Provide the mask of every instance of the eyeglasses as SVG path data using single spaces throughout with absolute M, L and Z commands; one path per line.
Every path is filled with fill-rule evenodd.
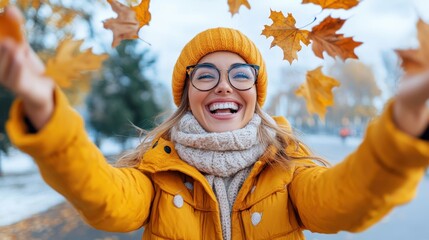
M 195 88 L 201 91 L 209 91 L 215 88 L 219 84 L 220 80 L 221 72 L 214 64 L 208 63 L 204 63 L 200 64 L 188 66 L 186 68 L 187 73 L 192 84 Z M 241 91 L 245 91 L 250 89 L 254 86 L 256 82 L 259 69 L 259 65 L 246 64 L 240 63 L 236 63 L 231 65 L 227 71 L 229 84 L 234 88 Z

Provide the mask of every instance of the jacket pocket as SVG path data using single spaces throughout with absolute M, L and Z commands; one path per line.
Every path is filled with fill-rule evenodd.
M 295 215 L 288 197 L 288 193 L 286 189 L 278 191 L 271 194 L 250 206 L 246 209 L 240 212 L 241 216 L 242 225 L 244 229 L 244 234 L 247 239 L 257 240 L 283 238 L 291 234 L 299 228 Z
M 157 236 L 168 239 L 185 239 L 194 240 L 201 239 L 200 215 L 200 211 L 196 211 L 192 205 L 184 200 L 183 196 L 179 193 L 174 195 L 158 189 L 153 206 L 152 207 L 151 220 L 152 232 Z

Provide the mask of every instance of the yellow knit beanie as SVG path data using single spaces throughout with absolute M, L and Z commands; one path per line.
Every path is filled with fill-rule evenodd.
M 265 64 L 259 51 L 253 42 L 249 38 L 239 31 L 231 28 L 213 28 L 204 31 L 195 36 L 192 40 L 187 43 L 183 49 L 174 67 L 172 79 L 172 89 L 174 100 L 176 107 L 180 105 L 186 78 L 186 66 L 197 64 L 201 58 L 210 53 L 220 51 L 227 51 L 235 53 L 241 56 L 248 64 L 255 64 L 260 66 L 258 77 L 256 82 L 257 94 L 257 101 L 262 107 L 266 99 L 267 81 L 267 76 Z

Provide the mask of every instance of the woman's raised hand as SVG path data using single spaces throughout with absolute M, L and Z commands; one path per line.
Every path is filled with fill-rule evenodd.
M 425 72 L 413 75 L 405 75 L 400 83 L 397 95 L 395 96 L 394 111 L 394 121 L 401 130 L 413 136 L 418 136 L 422 134 L 429 125 L 429 106 L 425 105 L 428 100 L 429 102 L 429 70 L 426 70 Z
M 0 38 L 0 84 L 15 94 L 19 98 L 23 100 L 24 110 L 27 116 L 37 130 L 42 128 L 50 118 L 52 114 L 54 106 L 53 94 L 54 82 L 49 78 L 44 75 L 45 67 L 43 63 L 34 52 L 24 38 L 23 42 L 18 42 L 12 38 Z M 14 7 L 8 7 L 3 14 L 7 17 L 22 24 L 23 17 L 20 11 Z

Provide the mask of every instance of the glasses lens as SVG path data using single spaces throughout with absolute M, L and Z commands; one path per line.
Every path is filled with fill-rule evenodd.
M 194 87 L 198 89 L 203 91 L 213 89 L 211 88 L 215 87 L 219 79 L 219 73 L 217 69 L 213 67 L 209 66 L 196 66 L 193 70 L 191 74 L 191 80 Z
M 256 80 L 256 71 L 252 66 L 246 65 L 238 65 L 230 69 L 229 74 L 229 79 L 232 85 L 237 89 L 242 90 L 246 90 L 252 87 L 254 84 Z

